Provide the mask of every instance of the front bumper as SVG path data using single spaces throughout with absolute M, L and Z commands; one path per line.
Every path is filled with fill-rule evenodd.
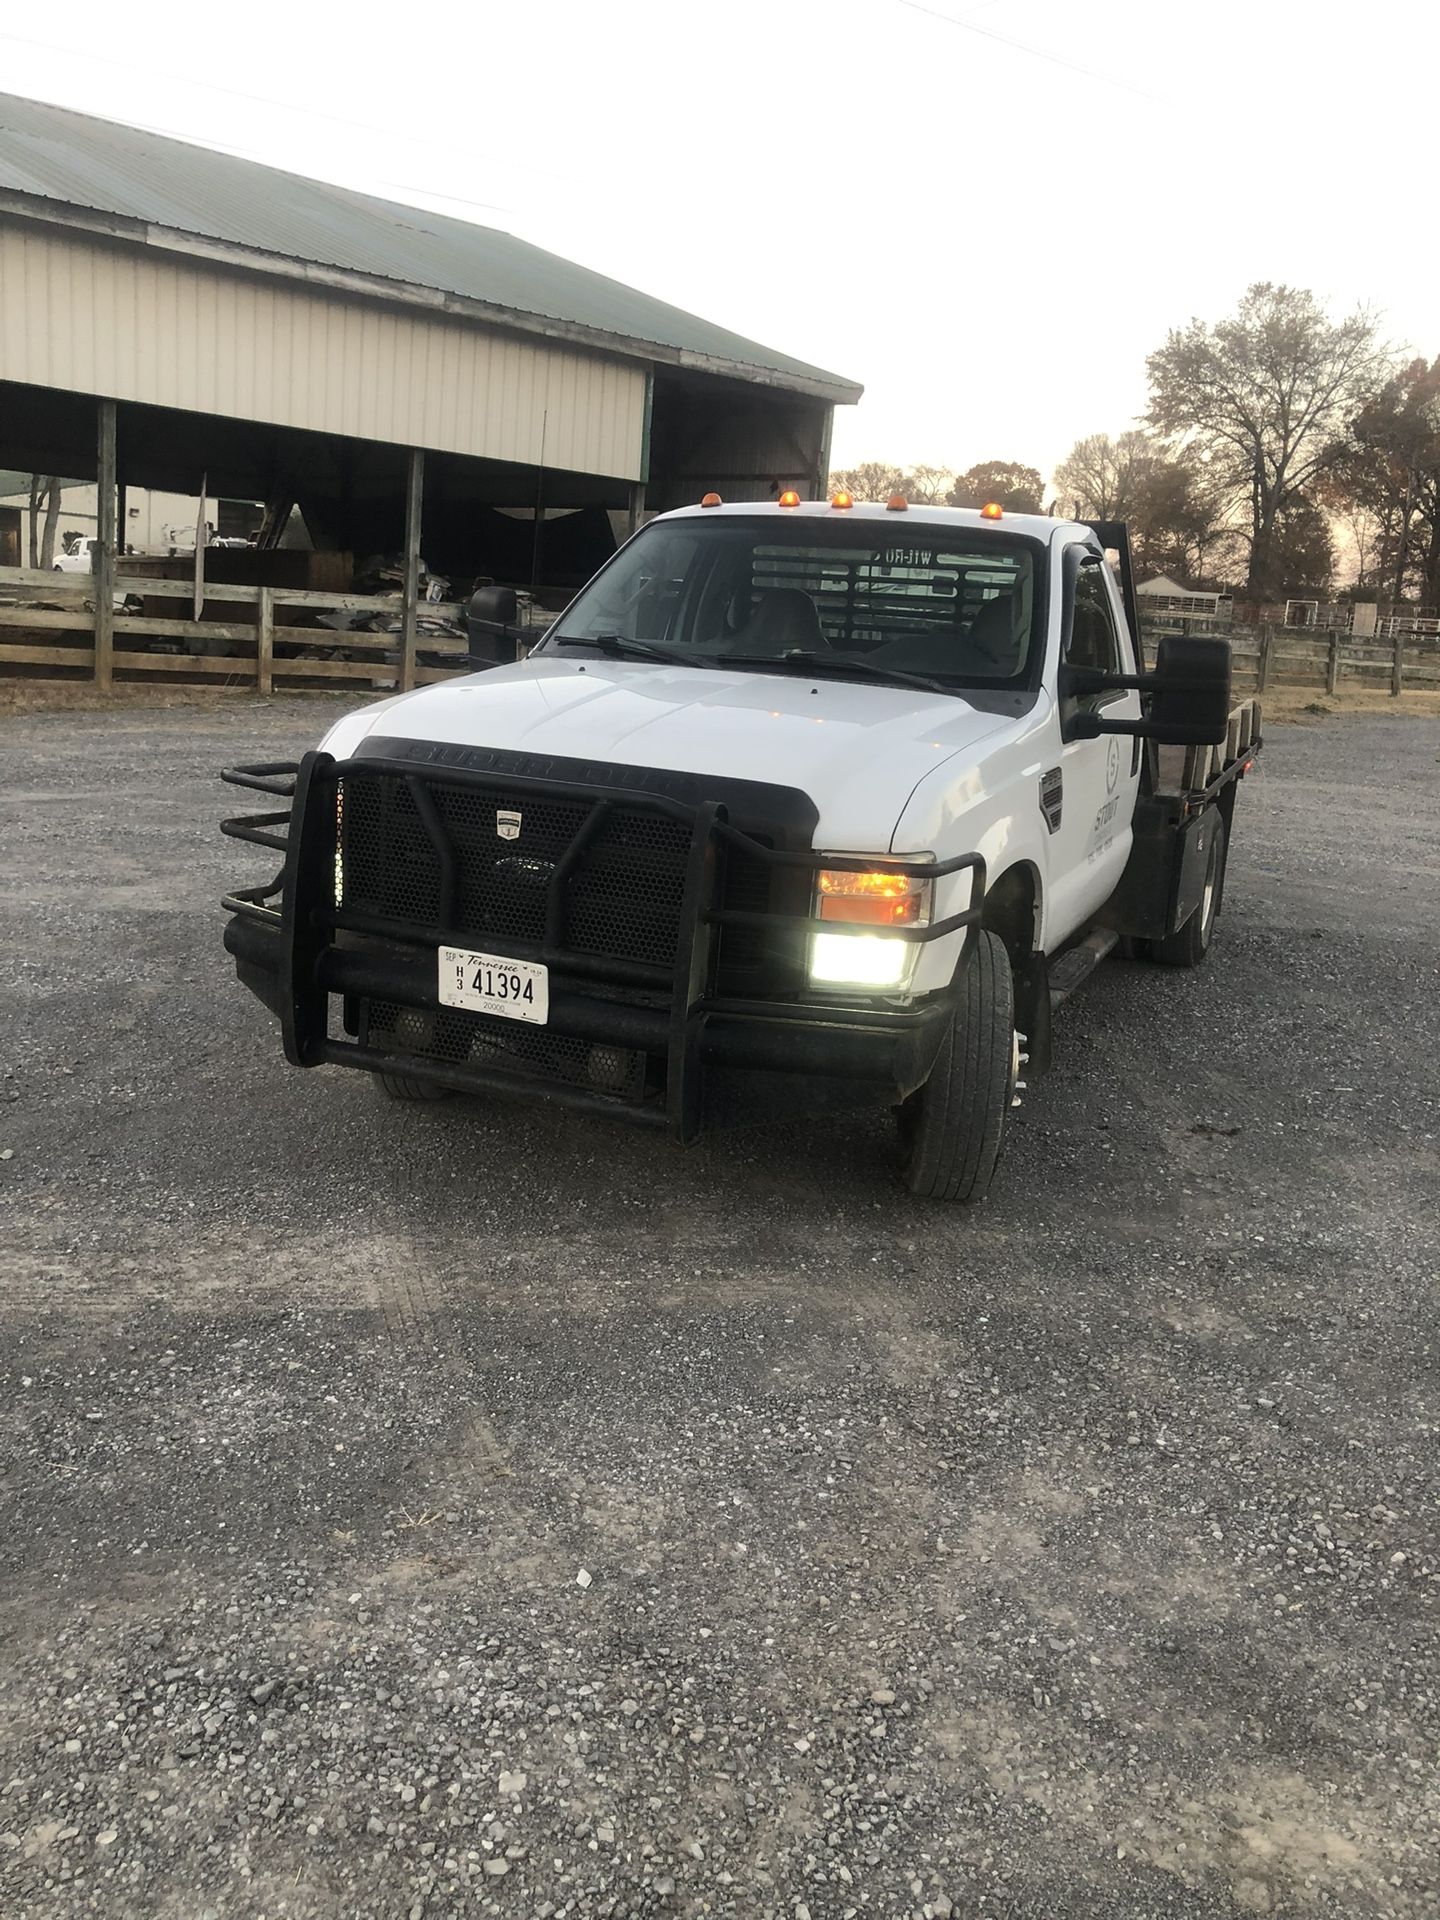
M 240 979 L 279 1017 L 287 1059 L 299 1067 L 332 1064 L 393 1073 L 462 1091 L 492 1093 L 618 1115 L 689 1143 L 703 1128 L 706 1069 L 718 1067 L 840 1077 L 902 1098 L 926 1079 L 953 1007 L 956 986 L 898 1007 L 798 990 L 763 996 L 726 994 L 717 978 L 717 940 L 727 926 L 800 939 L 838 926 L 802 915 L 742 910 L 722 904 L 720 874 L 727 851 L 806 881 L 823 866 L 918 871 L 914 863 L 771 847 L 731 824 L 723 803 L 507 771 L 503 786 L 538 807 L 550 802 L 586 808 L 585 823 L 547 881 L 542 939 L 478 936 L 456 916 L 462 865 L 433 789 L 494 788 L 494 778 L 459 766 L 374 758 L 344 762 L 313 752 L 300 761 L 230 769 L 225 782 L 289 801 L 287 809 L 225 820 L 224 834 L 283 854 L 274 880 L 228 894 L 225 940 Z M 673 963 L 662 967 L 583 951 L 567 940 L 564 900 L 597 829 L 616 808 L 682 821 L 688 836 Z M 371 779 L 378 773 L 404 783 L 435 854 L 441 881 L 432 913 L 376 916 L 336 901 L 337 802 L 348 776 Z M 438 1001 L 438 947 L 482 945 L 550 968 L 549 1020 L 542 1029 L 443 1008 Z M 967 908 L 925 927 L 897 929 L 898 937 L 923 944 L 955 933 L 980 919 L 986 880 L 983 858 L 967 854 L 917 868 L 932 880 L 967 870 L 973 877 Z

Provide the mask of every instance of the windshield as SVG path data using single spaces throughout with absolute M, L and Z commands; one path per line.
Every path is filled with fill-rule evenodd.
M 1027 675 L 1035 623 L 1034 548 L 1023 538 L 934 524 L 728 516 L 656 522 L 630 543 L 563 613 L 546 645 L 580 643 L 642 655 L 648 648 L 698 666 L 803 662 L 813 671 L 893 673 L 960 685 L 1017 686 Z

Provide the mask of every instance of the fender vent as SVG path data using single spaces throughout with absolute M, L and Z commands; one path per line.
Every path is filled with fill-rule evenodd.
M 1063 772 L 1059 767 L 1044 772 L 1040 780 L 1040 806 L 1049 831 L 1053 835 L 1061 827 L 1063 808 Z

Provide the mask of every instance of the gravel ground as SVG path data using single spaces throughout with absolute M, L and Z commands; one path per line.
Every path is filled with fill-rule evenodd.
M 1440 861 L 1435 830 L 1440 720 L 1363 717 L 1277 730 L 1242 799 L 1226 912 L 1209 965 L 1193 975 L 1112 963 L 1061 1015 L 1056 1073 L 1032 1089 L 989 1204 L 974 1213 L 922 1207 L 896 1186 L 880 1120 L 756 1118 L 683 1155 L 607 1123 L 456 1101 L 430 1112 L 389 1107 L 359 1075 L 288 1070 L 265 1014 L 232 980 L 214 901 L 249 858 L 217 838 L 219 763 L 295 750 L 319 734 L 329 702 L 0 719 L 6 864 L 0 1021 L 0 1915 L 209 1916 L 1009 1916 L 1434 1915 L 1440 1907 L 1436 1284 L 1440 1229 Z

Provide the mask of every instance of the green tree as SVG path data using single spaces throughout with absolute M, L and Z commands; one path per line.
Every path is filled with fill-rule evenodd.
M 1277 517 L 1274 551 L 1274 565 L 1278 594 L 1288 598 L 1328 598 L 1333 580 L 1335 559 L 1333 543 L 1325 514 L 1310 500 L 1293 497 Z
M 1238 557 L 1231 499 L 1200 462 L 1162 457 L 1152 460 L 1137 479 L 1128 516 L 1137 563 L 1147 571 L 1164 572 L 1197 589 L 1224 585 Z
M 1149 356 L 1150 423 L 1174 444 L 1206 454 L 1215 479 L 1248 505 L 1249 540 L 1248 593 L 1257 600 L 1273 596 L 1280 588 L 1279 516 L 1303 498 L 1334 459 L 1347 423 L 1375 396 L 1389 367 L 1371 315 L 1363 310 L 1333 322 L 1311 292 L 1268 283 L 1250 286 L 1235 314 L 1211 327 L 1197 319 L 1169 334 L 1164 346 Z
M 976 464 L 957 477 L 948 497 L 950 505 L 976 508 L 993 501 L 1011 511 L 1033 513 L 1042 512 L 1043 482 L 1039 471 L 1018 463 L 1005 461 L 987 461 Z
M 1367 533 L 1370 584 L 1399 598 L 1408 585 L 1426 606 L 1440 606 L 1440 359 L 1430 363 L 1417 358 L 1395 372 L 1374 397 L 1358 411 L 1342 443 L 1334 451 L 1324 498 L 1326 505 L 1346 519 L 1358 544 Z

